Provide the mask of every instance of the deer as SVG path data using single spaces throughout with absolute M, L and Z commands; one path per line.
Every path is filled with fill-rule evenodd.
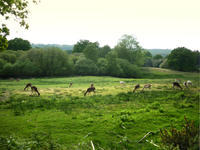
M 27 85 L 26 83 L 26 87 L 25 85 L 24 91 L 27 90 L 29 89 L 27 88 L 32 86 L 31 82 L 30 84 L 29 82 Z
M 87 93 L 94 92 L 95 94 L 95 86 L 94 88 L 93 84 L 90 85 L 92 86 L 88 88 L 84 94 L 85 97 Z
M 181 89 L 182 91 L 182 88 L 178 82 L 174 82 L 172 83 L 173 87 L 174 90 L 174 87 L 177 87 Z
M 37 96 L 40 96 L 40 94 L 37 89 L 37 87 L 31 85 L 33 84 L 29 83 L 25 85 L 27 86 L 24 88 L 24 92 L 27 88 L 28 90 L 28 87 L 30 87 L 33 95 L 33 92 L 35 92 L 39 95 Z
M 140 84 L 136 84 L 138 85 L 135 85 L 133 92 L 137 91 L 136 90 L 140 88 Z
M 142 90 L 142 91 L 146 88 L 152 89 L 151 88 L 152 84 L 145 84 Z
M 71 81 L 69 84 L 69 89 L 71 87 L 73 83 Z
M 39 95 L 37 96 L 40 96 L 40 94 L 36 86 L 31 86 L 32 95 L 34 91 L 35 92 Z

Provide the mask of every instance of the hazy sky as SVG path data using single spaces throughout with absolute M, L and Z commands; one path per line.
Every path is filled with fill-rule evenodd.
M 28 22 L 30 26 L 29 30 L 21 29 L 18 24 L 13 21 L 9 22 L 8 25 L 11 30 L 11 34 L 7 39 L 12 39 L 18 37 L 28 40 L 32 43 L 55 44 L 66 44 L 70 45 L 74 44 L 81 39 L 86 39 L 93 42 L 98 41 L 101 46 L 108 44 L 112 47 L 116 45 L 120 37 L 124 34 L 129 34 L 135 37 L 142 47 L 147 48 L 167 48 L 171 49 L 183 46 L 193 50 L 200 50 L 200 0 L 42 0 L 38 5 L 32 4 L 30 6 L 30 12 Z

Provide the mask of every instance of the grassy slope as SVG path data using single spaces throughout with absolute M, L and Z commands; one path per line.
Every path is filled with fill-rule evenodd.
M 198 117 L 199 103 L 198 105 L 199 96 L 198 92 L 200 88 L 198 82 L 199 77 L 198 74 L 177 72 L 160 69 L 149 68 L 145 70 L 146 72 L 145 79 L 127 79 L 108 77 L 88 77 L 54 78 L 28 79 L 24 79 L 18 82 L 14 81 L 4 80 L 0 81 L 1 98 L 0 113 L 0 134 L 5 136 L 14 135 L 23 139 L 37 140 L 36 135 L 41 132 L 51 135 L 53 140 L 60 144 L 66 149 L 86 149 L 91 148 L 90 141 L 92 140 L 96 148 L 111 149 L 154 149 L 156 148 L 147 142 L 137 143 L 137 141 L 150 131 L 156 133 L 147 139 L 153 139 L 154 143 L 160 144 L 159 131 L 160 128 L 169 128 L 171 123 L 180 128 L 183 122 L 185 116 L 190 119 L 194 120 L 198 123 Z M 178 77 L 184 80 L 191 79 L 194 84 L 192 88 L 182 90 L 171 90 L 171 81 Z M 30 91 L 23 91 L 24 86 L 29 81 L 38 87 L 42 97 L 29 97 Z M 141 92 L 132 93 L 133 86 L 138 83 L 142 84 L 149 83 L 153 84 L 152 89 Z M 97 92 L 86 97 L 83 96 L 84 91 L 90 84 L 94 82 Z M 126 82 L 126 86 L 118 85 L 121 80 Z M 67 88 L 69 82 L 74 82 L 72 88 Z M 150 77 L 151 79 L 147 79 L 147 72 Z M 162 77 L 162 79 L 158 79 L 155 77 Z

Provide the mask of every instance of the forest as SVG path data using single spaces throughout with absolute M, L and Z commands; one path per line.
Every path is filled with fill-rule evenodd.
M 167 68 L 180 71 L 198 71 L 199 69 L 200 55 L 199 51 L 192 51 L 186 48 L 182 47 L 176 48 L 172 50 L 170 54 L 166 56 L 159 54 L 153 55 L 148 51 L 143 48 L 140 45 L 133 36 L 129 35 L 123 35 L 119 40 L 118 44 L 113 48 L 111 48 L 107 45 L 100 47 L 98 42 L 91 42 L 88 40 L 81 40 L 77 42 L 74 46 L 71 54 L 57 47 L 39 47 L 31 48 L 31 44 L 27 41 L 20 38 L 16 38 L 12 40 L 8 41 L 8 49 L 0 53 L 0 77 L 4 78 L 13 77 L 17 78 L 32 77 L 37 77 L 70 76 L 90 75 L 103 76 L 126 77 L 131 77 L 138 78 L 143 77 L 142 67 L 148 67 Z

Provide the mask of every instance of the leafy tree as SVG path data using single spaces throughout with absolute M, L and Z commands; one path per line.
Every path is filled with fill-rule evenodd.
M 111 51 L 111 48 L 107 45 L 103 46 L 103 47 L 99 49 L 99 57 L 104 57 L 105 59 L 106 54 Z
M 97 60 L 98 74 L 101 75 L 106 75 L 107 74 L 108 66 L 108 61 L 104 58 L 100 58 Z
M 106 58 L 108 62 L 108 68 L 107 72 L 108 74 L 106 75 L 115 76 L 120 76 L 121 72 L 122 74 L 122 70 L 119 65 L 118 63 L 117 65 L 117 55 L 116 51 L 110 51 L 106 56 Z
M 28 8 L 27 10 L 30 1 L 26 0 L 0 0 L 0 20 L 7 20 L 11 18 L 16 18 L 20 25 L 21 26 L 25 27 L 27 30 L 29 26 L 28 25 L 26 22 L 27 16 L 28 18 L 28 12 L 29 14 Z M 8 45 L 7 44 L 7 40 L 6 38 L 8 34 L 9 36 L 9 30 L 6 25 L 2 23 L 0 29 L 0 51 L 4 50 L 6 49 Z M 32 0 L 34 4 L 35 2 L 36 4 L 37 0 Z
M 148 51 L 146 50 L 142 53 L 144 53 L 145 60 L 144 65 L 146 67 L 152 67 L 153 65 L 152 58 L 152 54 Z
M 96 75 L 97 73 L 97 67 L 92 60 L 88 59 L 87 59 L 83 57 L 83 58 L 80 59 L 76 62 L 75 67 L 75 71 L 77 75 Z
M 31 45 L 29 41 L 28 40 L 24 40 L 21 38 L 14 38 L 16 39 L 9 40 L 8 43 L 8 48 L 6 49 L 13 50 L 27 50 L 31 49 Z
M 135 65 L 131 64 L 131 63 L 124 59 L 121 59 L 117 58 L 117 64 L 120 66 L 121 70 L 120 70 L 121 72 L 120 77 L 139 77 L 140 73 L 140 72 L 139 68 Z
M 152 58 L 155 59 L 163 59 L 163 56 L 159 54 L 157 54 Z
M 86 58 L 93 60 L 93 61 L 97 61 L 98 55 L 98 45 L 97 47 L 96 43 L 89 43 L 86 47 L 83 52 Z
M 83 52 L 83 51 L 90 42 L 89 40 L 81 40 L 79 41 L 74 45 L 72 53 L 79 53 Z
M 115 48 L 116 53 L 117 51 L 118 58 L 126 59 L 131 63 L 136 65 L 141 66 L 144 64 L 144 60 L 145 60 L 143 49 L 136 40 L 133 36 L 129 35 L 123 35 L 121 39 L 119 41 L 116 47 Z
M 197 60 L 194 54 L 195 53 L 190 50 L 184 47 L 179 47 L 175 49 L 170 53 L 170 55 L 168 57 L 168 62 L 167 60 L 169 68 L 176 70 L 183 71 L 194 71 L 198 69 L 197 66 Z

